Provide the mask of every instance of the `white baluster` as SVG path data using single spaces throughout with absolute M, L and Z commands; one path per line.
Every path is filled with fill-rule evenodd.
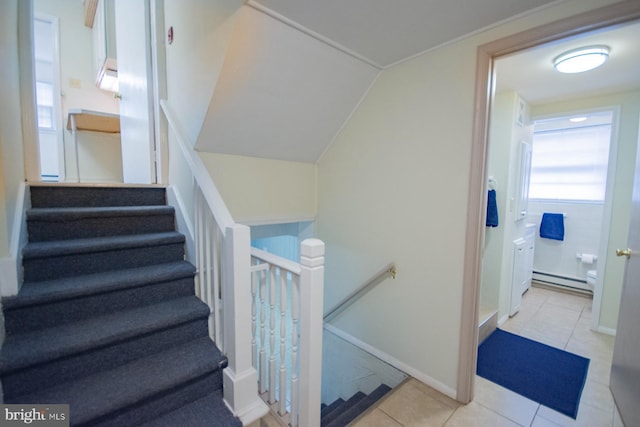
M 215 329 L 216 342 L 223 342 L 221 322 L 220 297 L 220 274 L 219 251 L 221 243 L 220 236 L 220 229 L 212 214 L 211 216 L 213 227 L 212 250 L 212 272 L 211 272 L 213 279 L 213 313 Z
M 206 212 L 204 220 L 205 257 L 205 263 L 204 267 L 206 280 L 205 285 L 205 300 L 209 308 L 210 313 L 208 318 L 209 332 L 211 339 L 215 341 L 219 338 L 215 336 L 215 326 L 213 316 L 213 286 L 211 260 L 212 258 L 211 227 L 212 218 L 210 213 Z
M 292 427 L 297 427 L 298 423 L 299 400 L 298 389 L 299 391 L 298 368 L 298 345 L 299 323 L 299 289 L 300 283 L 299 276 L 293 275 L 292 280 L 291 293 L 292 291 L 291 300 L 292 334 L 291 375 L 291 410 L 290 423 Z
M 201 233 L 201 223 L 200 221 L 202 210 L 200 195 L 198 186 L 194 182 L 194 209 L 195 245 L 196 256 L 195 254 L 195 259 L 197 274 L 197 280 L 196 295 L 201 299 L 203 299 L 201 270 L 200 270 L 202 250 L 200 237 Z
M 287 374 L 286 369 L 286 322 L 287 300 L 287 279 L 288 273 L 282 269 L 280 271 L 280 367 L 279 390 L 279 401 L 278 412 L 281 416 L 286 414 L 286 402 L 287 382 L 286 378 Z
M 267 369 L 266 360 L 267 362 L 266 349 L 266 307 L 265 300 L 267 288 L 266 272 L 264 270 L 260 272 L 261 279 L 260 282 L 260 319 L 261 323 L 260 330 L 260 366 L 259 370 L 260 378 L 260 386 L 259 390 L 260 394 L 264 394 L 267 390 Z
M 275 403 L 276 399 L 276 382 L 275 335 L 275 320 L 276 322 L 275 308 L 277 292 L 277 287 L 278 283 L 276 278 L 277 268 L 273 265 L 270 270 L 269 297 L 270 312 L 269 345 L 269 397 L 268 402 L 271 404 Z
M 261 273 L 259 272 L 252 273 L 251 288 L 251 313 L 252 335 L 252 365 L 258 370 L 258 359 L 257 330 L 257 304 L 256 300 L 258 297 L 258 275 Z M 253 265 L 258 265 L 259 263 L 257 259 L 253 259 Z

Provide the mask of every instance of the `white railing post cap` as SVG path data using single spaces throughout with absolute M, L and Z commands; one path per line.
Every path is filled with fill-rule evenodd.
M 325 245 L 323 241 L 313 238 L 305 239 L 301 244 L 301 255 L 308 258 L 314 258 L 323 256 L 325 251 Z

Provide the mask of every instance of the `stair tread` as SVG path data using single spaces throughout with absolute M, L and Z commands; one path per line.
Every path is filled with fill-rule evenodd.
M 162 205 L 166 204 L 166 191 L 164 187 L 118 186 L 113 187 L 77 186 L 58 185 L 47 186 L 37 185 L 30 186 L 31 198 L 33 207 L 50 207 L 127 206 L 139 206 Z
M 71 421 L 74 425 L 90 421 L 126 407 L 130 407 L 183 384 L 218 370 L 220 361 L 225 359 L 210 338 L 204 337 L 186 344 L 146 357 L 134 361 L 111 370 L 101 372 L 15 399 L 22 403 L 65 403 L 70 405 Z
M 366 397 L 364 393 L 359 391 L 338 406 L 332 411 L 320 419 L 323 426 L 327 425 L 332 422 L 336 419 L 345 411 Z
M 156 215 L 174 215 L 174 208 L 167 205 L 155 205 L 153 206 L 117 206 L 95 207 L 66 207 L 44 208 L 32 208 L 27 211 L 27 219 L 43 221 L 48 220 L 54 222 L 67 221 L 77 219 L 90 218 L 126 216 L 143 215 L 149 216 Z
M 0 353 L 0 367 L 3 372 L 9 372 L 67 356 L 135 337 L 208 316 L 209 308 L 196 297 L 192 296 L 175 299 L 160 303 L 105 315 L 54 327 L 8 336 Z
M 160 417 L 150 421 L 138 427 L 173 427 L 177 426 L 202 427 L 209 427 L 213 425 L 217 427 L 241 427 L 242 423 L 230 412 L 223 401 L 222 392 L 218 390 L 210 394 Z
M 326 427 L 335 427 L 344 426 L 355 419 L 391 390 L 391 388 L 384 384 L 382 384 L 369 394 L 364 396 L 352 405 L 344 408 L 339 415 L 330 422 L 323 424 Z
M 178 243 L 183 243 L 185 240 L 184 236 L 177 231 L 168 232 L 141 234 L 106 237 L 89 238 L 28 243 L 23 250 L 23 259 L 44 258 L 83 253 L 99 252 L 119 249 L 143 247 L 155 245 Z
M 344 399 L 340 398 L 339 398 L 335 400 L 335 401 L 321 409 L 321 418 L 323 418 L 333 411 L 340 407 L 345 401 Z
M 44 281 L 23 283 L 19 295 L 3 298 L 2 303 L 5 311 L 41 304 L 54 302 L 128 288 L 152 283 L 163 282 L 183 278 L 192 277 L 195 273 L 195 267 L 187 261 L 176 261 L 167 263 L 129 269 L 125 269 Z

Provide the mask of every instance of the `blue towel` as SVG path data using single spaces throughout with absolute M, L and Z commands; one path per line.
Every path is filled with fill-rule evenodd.
M 492 189 L 488 191 L 487 213 L 486 218 L 486 226 L 491 227 L 498 227 L 498 212 L 496 196 L 496 191 Z
M 540 228 L 540 237 L 545 238 L 563 241 L 564 239 L 564 215 L 561 213 L 544 213 L 542 217 Z

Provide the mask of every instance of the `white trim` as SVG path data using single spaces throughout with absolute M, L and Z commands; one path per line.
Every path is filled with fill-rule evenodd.
M 195 265 L 195 243 L 193 223 L 189 215 L 183 200 L 176 186 L 170 185 L 166 188 L 167 203 L 175 208 L 177 230 L 185 236 L 186 255 L 187 259 Z
M 371 60 L 323 35 L 313 31 L 306 27 L 261 4 L 255 2 L 255 0 L 249 0 L 246 4 L 254 9 L 263 13 L 268 16 L 281 22 L 321 42 L 346 54 L 371 66 L 381 71 L 385 67 Z
M 21 267 L 22 263 L 22 249 L 26 243 L 27 239 L 26 218 L 26 209 L 30 206 L 29 195 L 30 194 L 25 183 L 20 183 L 18 192 L 16 208 L 14 214 L 12 232 L 10 243 L 10 252 L 9 256 L 0 259 L 0 296 L 12 296 L 18 293 L 22 279 L 22 271 Z
M 429 386 L 456 400 L 456 390 L 405 363 L 386 353 L 364 342 L 331 324 L 325 323 L 324 328 L 335 335 L 368 353 L 369 353 L 388 364 L 420 381 Z
M 34 53 L 33 46 L 33 1 L 18 1 L 18 37 L 20 80 L 19 78 L 21 106 L 23 147 L 25 175 L 28 181 L 41 181 L 37 124 L 35 89 Z
M 168 183 L 169 172 L 168 145 L 168 123 L 161 110 L 160 100 L 167 98 L 166 53 L 165 44 L 164 21 L 164 0 L 152 0 L 150 11 L 150 16 L 151 38 L 150 42 L 151 54 L 151 71 L 153 86 L 153 99 L 154 133 L 155 139 L 154 143 L 155 153 L 154 159 L 155 163 L 155 169 L 156 183 Z
M 612 336 L 616 336 L 616 329 L 601 326 L 597 326 L 599 327 L 596 329 L 597 332 L 608 335 Z
M 604 282 L 607 266 L 607 254 L 609 249 L 614 199 L 617 159 L 619 144 L 619 134 L 621 110 L 621 105 L 609 107 L 613 112 L 608 164 L 606 189 L 605 190 L 605 200 L 602 219 L 602 227 L 600 233 L 600 246 L 598 249 L 598 258 L 600 261 L 597 270 L 596 282 L 593 291 L 592 316 L 592 329 L 598 331 L 602 328 L 612 330 L 615 336 L 615 330 L 600 326 L 600 318 L 602 307 L 602 298 L 604 291 Z
M 251 217 L 239 218 L 235 222 L 249 226 L 257 226 L 272 225 L 285 224 L 305 222 L 316 222 L 316 216 L 294 216 L 290 217 Z
M 509 316 L 510 315 L 506 314 L 504 316 L 499 319 L 497 323 L 498 327 L 502 326 L 505 322 L 509 320 Z

